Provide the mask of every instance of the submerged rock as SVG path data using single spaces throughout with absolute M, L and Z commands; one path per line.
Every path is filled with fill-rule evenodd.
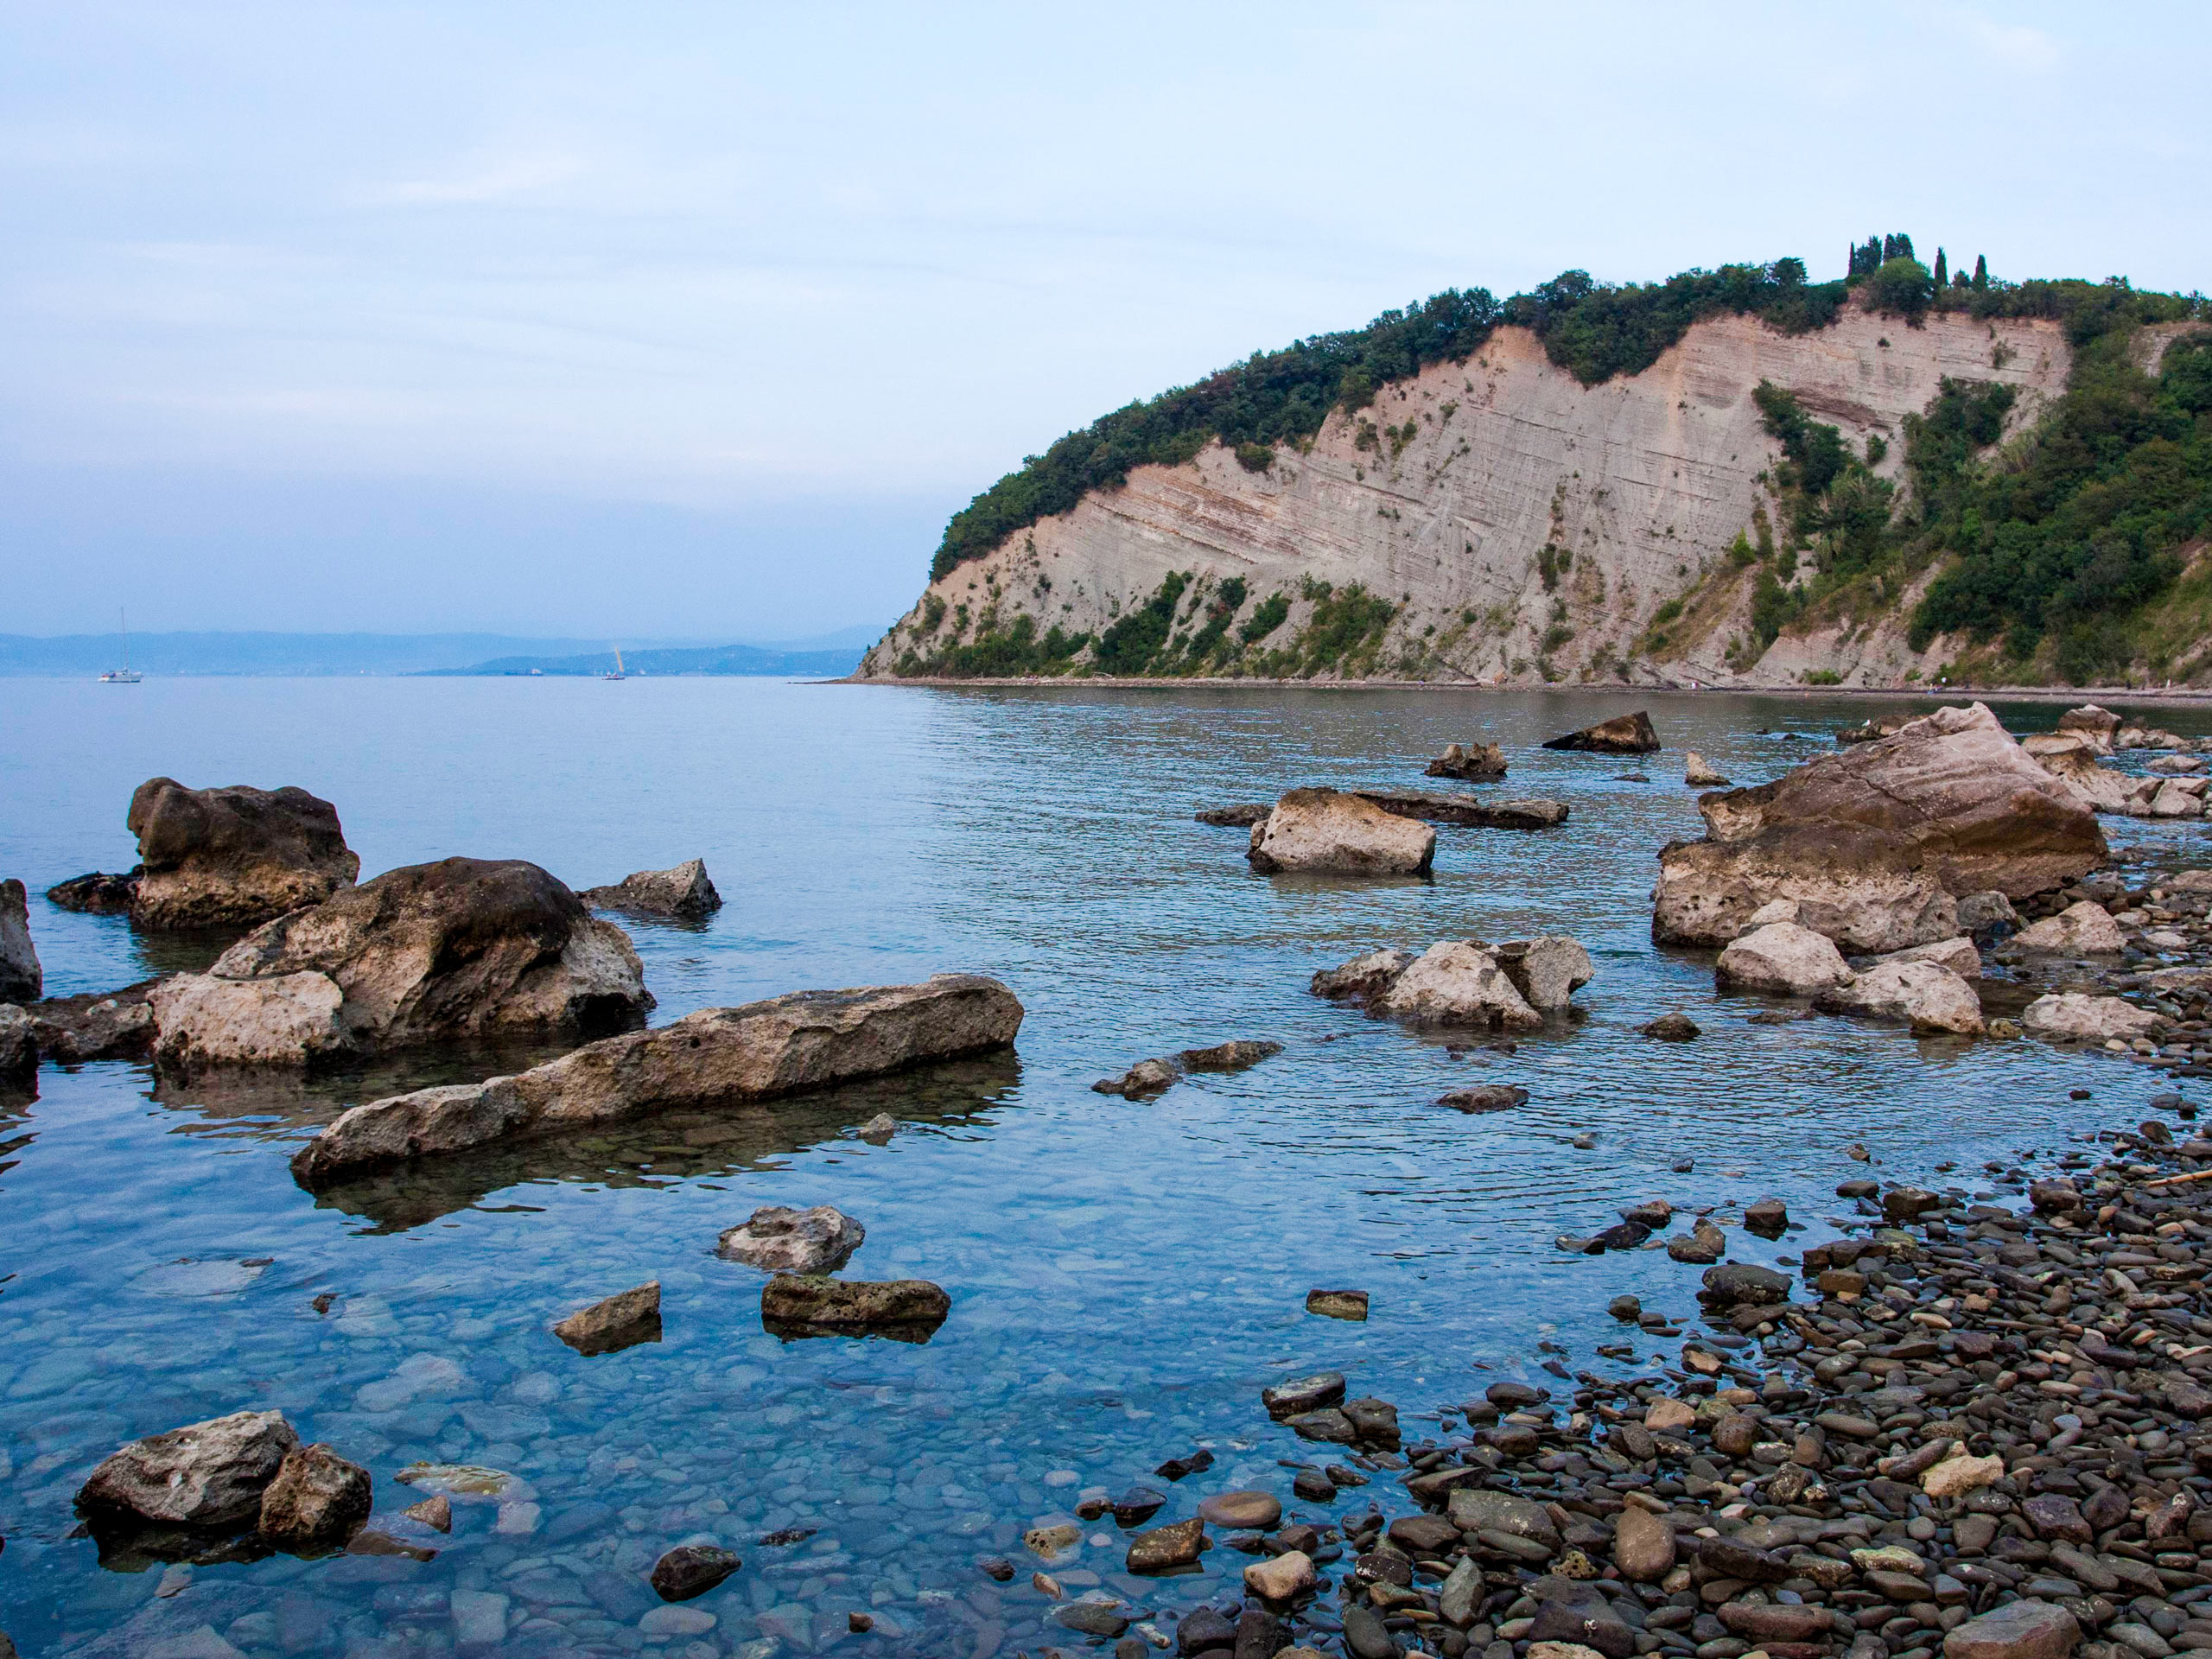
M 1768 924 L 1732 941 L 1723 950 L 1716 963 L 1716 981 L 1722 988 L 1792 995 L 1808 995 L 1847 982 L 1852 975 L 1840 953 L 1827 938 L 1806 927 L 1787 921 Z
M 66 880 L 47 890 L 46 898 L 58 908 L 77 912 L 99 914 L 127 914 L 134 904 L 143 867 L 125 874 L 92 873 Z
M 656 1563 L 650 1576 L 651 1586 L 664 1603 L 677 1603 L 692 1599 L 715 1588 L 741 1566 L 741 1559 L 731 1551 L 715 1545 L 682 1545 L 665 1552 Z
M 110 1455 L 94 1471 L 77 1494 L 77 1507 L 90 1519 L 125 1517 L 192 1528 L 213 1529 L 236 1525 L 258 1517 L 264 1493 L 290 1453 L 300 1448 L 298 1436 L 279 1412 L 238 1412 L 130 1442 Z
M 435 1087 L 353 1108 L 319 1134 L 291 1161 L 296 1179 L 313 1191 L 364 1169 L 508 1140 L 616 1122 L 672 1106 L 711 1109 L 760 1100 L 1011 1046 L 1022 1021 L 1022 1007 L 1005 985 L 982 976 L 943 975 L 918 985 L 797 993 L 736 1007 L 700 1010 L 665 1027 L 605 1039 L 540 1067 L 478 1084 Z
M 1552 750 L 1626 754 L 1656 752 L 1662 745 L 1647 712 L 1639 710 L 1632 715 L 1619 715 L 1545 742 L 1543 747 Z
M 1248 858 L 1255 870 L 1267 874 L 1284 872 L 1372 876 L 1422 874 L 1430 870 L 1436 832 L 1416 821 L 1389 812 L 1359 796 L 1320 788 L 1294 790 L 1281 798 L 1265 821 L 1254 825 Z
M 359 860 L 346 846 L 334 805 L 295 786 L 270 791 L 240 785 L 193 790 L 165 777 L 142 784 L 130 803 L 125 825 L 138 839 L 141 870 L 130 912 L 136 926 L 167 930 L 250 926 L 324 900 L 354 883 Z
M 1439 1097 L 1436 1103 L 1471 1114 L 1483 1114 L 1514 1109 L 1526 1103 L 1529 1097 L 1529 1091 L 1522 1086 L 1505 1084 L 1484 1084 L 1451 1091 Z
M 1233 1072 L 1243 1071 L 1282 1051 L 1281 1043 L 1239 1039 L 1202 1049 L 1184 1050 L 1177 1055 L 1140 1061 L 1119 1077 L 1096 1081 L 1092 1090 L 1135 1100 L 1154 1097 L 1191 1072 Z
M 720 909 L 723 902 L 706 871 L 703 860 L 696 858 L 666 870 L 632 873 L 618 884 L 582 890 L 577 896 L 587 906 L 682 919 L 700 919 Z
M 1440 756 L 1430 761 L 1424 769 L 1427 776 L 1452 778 L 1465 780 L 1491 779 L 1506 776 L 1507 762 L 1502 748 L 1497 744 L 1478 742 L 1468 747 L 1455 742 L 1447 746 Z
M 942 1287 L 927 1281 L 853 1281 L 780 1273 L 763 1288 L 762 1325 L 774 1335 L 880 1333 L 924 1342 L 949 1316 L 950 1299 Z
M 594 1356 L 620 1351 L 643 1343 L 658 1343 L 661 1338 L 661 1287 L 656 1280 L 609 1297 L 564 1317 L 552 1327 L 555 1335 L 581 1355 Z
M 368 1519 L 372 1505 L 372 1484 L 367 1470 L 342 1458 L 328 1445 L 320 1442 L 291 1449 L 262 1496 L 257 1529 L 264 1539 L 281 1548 L 300 1553 L 340 1546 Z
M 1544 1017 L 1528 1005 L 1495 957 L 1480 942 L 1462 940 L 1438 943 L 1414 962 L 1369 1005 L 1384 1014 L 1421 1024 L 1465 1026 L 1508 1031 L 1541 1029 Z
M 1267 819 L 1273 809 L 1266 803 L 1233 804 L 1217 808 L 1201 809 L 1195 815 L 1196 822 L 1217 827 L 1248 828 Z
M 746 1223 L 721 1233 L 716 1252 L 723 1257 L 771 1272 L 826 1274 L 843 1267 L 864 1241 L 866 1232 L 861 1223 L 825 1205 L 802 1211 L 778 1205 L 758 1208 Z
M 1369 1316 L 1370 1294 L 1361 1290 L 1333 1290 L 1316 1289 L 1308 1292 L 1304 1306 L 1308 1313 L 1354 1322 L 1364 1322 Z
M 29 929 L 28 897 L 23 883 L 13 878 L 0 881 L 0 1003 L 24 1004 L 38 1001 L 43 995 L 43 972 Z
M 1655 900 L 1653 935 L 1660 943 L 1721 945 L 1735 938 L 1758 907 L 1782 897 L 1796 902 L 1802 924 L 1858 950 L 1888 951 L 1958 935 L 1957 894 L 1998 891 L 2017 899 L 2074 880 L 2103 862 L 2107 851 L 2094 816 L 2076 796 L 2023 753 L 1985 707 L 1948 708 L 1904 725 L 1895 735 L 1816 758 L 1772 783 L 1700 798 L 1707 837 L 1664 848 Z

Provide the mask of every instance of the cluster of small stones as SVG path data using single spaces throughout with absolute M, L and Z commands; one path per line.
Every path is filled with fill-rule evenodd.
M 1317 1449 L 1281 1460 L 1300 1512 L 1258 1492 L 1227 1495 L 1251 1509 L 1210 1538 L 1199 1516 L 1135 1534 L 1129 1570 L 1172 1568 L 1217 1545 L 1251 1554 L 1246 1592 L 1171 1619 L 1090 1599 L 1065 1608 L 1064 1624 L 1133 1659 L 1158 1649 L 1239 1659 L 1325 1651 L 1376 1659 L 1407 1651 L 1494 1659 L 2159 1659 L 2212 1645 L 2212 1320 L 2199 1310 L 2203 1271 L 2212 1265 L 2212 1145 L 2153 1120 L 2107 1141 L 2104 1162 L 2075 1150 L 2046 1171 L 1991 1165 L 1988 1179 L 2030 1203 L 1849 1179 L 1842 1238 L 1777 1258 L 1803 1280 L 1745 1263 L 1713 1266 L 1702 1277 L 1703 1331 L 1629 1378 L 1569 1370 L 1560 1350 L 1546 1363 L 1568 1399 L 1516 1381 L 1429 1415 L 1434 1432 L 1407 1440 L 1389 1402 L 1351 1398 L 1337 1374 L 1295 1379 L 1266 1393 L 1269 1415 Z M 1089 1508 L 1141 1528 L 1166 1499 L 1143 1487 Z M 1670 1343 L 1683 1327 L 1623 1296 L 1613 1315 Z
M 2116 957 L 2038 962 L 2006 943 L 1990 952 L 1991 960 L 2057 990 L 2120 995 L 2171 1020 L 2161 1039 L 2107 1039 L 2105 1048 L 2185 1076 L 2212 1075 L 2212 892 L 2177 889 L 2171 872 L 2145 872 L 2132 887 L 2119 871 L 2105 870 L 2058 892 L 2020 903 L 2023 922 L 2031 923 L 2085 901 L 2099 905 L 2111 915 L 2125 944 Z M 2186 969 L 2202 969 L 2201 982 Z

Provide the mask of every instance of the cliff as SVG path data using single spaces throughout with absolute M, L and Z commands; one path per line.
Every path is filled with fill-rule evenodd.
M 1946 559 L 1889 560 L 1853 582 L 1794 550 L 1808 538 L 1803 469 L 1777 433 L 1773 388 L 1790 392 L 1803 422 L 1835 429 L 1854 485 L 1885 512 L 1910 513 L 1908 442 L 1949 383 L 1989 397 L 1983 428 L 1961 457 L 1999 454 L 2065 395 L 2075 356 L 2058 321 L 1934 311 L 1912 325 L 1853 300 L 1827 326 L 1790 334 L 1746 314 L 1698 321 L 1643 371 L 1588 385 L 1554 364 L 1529 328 L 1501 325 L 1465 361 L 1436 363 L 1384 385 L 1365 408 L 1335 407 L 1308 441 L 1234 448 L 1213 441 L 1181 465 L 1143 465 L 945 571 L 861 661 L 860 678 L 1084 673 L 1446 681 L 1895 684 L 1929 677 L 1972 651 L 1965 635 L 1937 632 L 1912 648 L 1911 613 Z

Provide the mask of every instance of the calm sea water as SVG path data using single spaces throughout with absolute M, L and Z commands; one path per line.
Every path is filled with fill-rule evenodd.
M 1163 1522 L 1230 1486 L 1287 1490 L 1299 1442 L 1266 1421 L 1257 1390 L 1286 1373 L 1334 1366 L 1416 1419 L 1559 1351 L 1593 1370 L 1613 1294 L 1687 1316 L 1695 1274 L 1659 1254 L 1568 1257 L 1552 1243 L 1646 1196 L 1725 1209 L 1776 1192 L 1821 1236 L 1851 1141 L 1872 1147 L 1883 1174 L 1926 1179 L 2111 1122 L 2164 1085 L 2128 1066 L 2023 1043 L 1934 1043 L 1845 1019 L 1755 1027 L 1752 1001 L 1715 998 L 1708 957 L 1656 951 L 1648 936 L 1655 850 L 1698 830 L 1681 747 L 1751 783 L 1821 747 L 1756 731 L 1822 734 L 1897 704 L 1707 696 L 1649 701 L 1669 752 L 1641 762 L 1543 753 L 1537 741 L 1634 705 L 1616 695 L 896 690 L 747 681 L 150 681 L 137 688 L 0 679 L 0 870 L 31 885 L 133 861 L 124 804 L 145 777 L 304 786 L 336 802 L 365 873 L 454 854 L 531 858 L 579 887 L 701 855 L 728 903 L 701 929 L 632 925 L 663 1019 L 801 988 L 899 982 L 954 969 L 1001 976 L 1029 1009 L 1017 1058 L 945 1068 L 721 1119 L 663 1121 L 308 1197 L 285 1168 L 297 1142 L 349 1102 L 531 1058 L 464 1054 L 293 1088 L 171 1085 L 124 1064 L 41 1070 L 35 1098 L 0 1106 L 0 1623 L 24 1654 L 254 1655 L 512 1653 L 1007 1652 L 1082 1645 L 1028 1581 L 1020 1531 L 1203 1445 L 1217 1462 L 1172 1490 Z M 374 1471 L 380 1513 L 420 1496 L 391 1478 L 416 1459 L 488 1463 L 526 1480 L 535 1508 L 467 1507 L 437 1557 L 103 1566 L 70 1510 L 86 1473 L 122 1440 L 245 1408 L 272 1408 Z M 1503 741 L 1512 775 L 1485 791 L 1566 798 L 1570 823 L 1540 836 L 1441 828 L 1433 881 L 1344 884 L 1249 874 L 1243 833 L 1195 824 L 1194 809 L 1318 782 L 1410 785 L 1446 741 Z M 1309 997 L 1309 976 L 1366 947 L 1571 932 L 1597 962 L 1578 1020 L 1501 1052 L 1466 1054 Z M 954 1310 L 932 1342 L 777 1341 L 760 1329 L 758 1274 L 713 1255 L 716 1234 L 766 1204 L 836 1204 L 868 1230 L 849 1275 L 940 1281 Z M 142 941 L 118 920 L 65 915 L 32 900 L 50 994 L 106 988 L 207 958 L 204 943 Z M 1217 1548 L 1193 1577 L 1127 1580 L 1110 1519 L 1054 1572 L 1069 1595 L 1098 1588 L 1160 1613 L 1233 1592 L 1244 1557 Z M 1130 1105 L 1088 1087 L 1139 1058 L 1244 1036 L 1287 1045 L 1264 1065 Z M 566 1311 L 652 1277 L 665 1287 L 662 1343 L 579 1358 L 546 1329 Z M 643 1581 L 664 1548 L 710 1538 L 739 1550 L 742 1571 L 671 1616 Z M 1526 1085 L 1525 1109 L 1472 1119 L 1431 1103 L 1443 1090 L 1486 1079 Z M 1306 1317 L 1312 1287 L 1369 1289 L 1365 1325 Z M 1707 1027 L 1694 1045 L 1653 1044 L 1636 1027 L 1677 1007 Z M 2119 836 L 2204 854 L 2202 826 L 2126 826 Z M 902 1121 L 880 1149 L 851 1132 L 879 1109 Z M 1003 1552 L 1023 1571 L 1001 1587 L 975 1565 Z M 1398 1499 L 1387 1477 L 1337 1507 Z M 1732 1236 L 1747 1260 L 1799 1245 Z M 852 1610 L 879 1616 L 877 1634 L 843 1636 Z

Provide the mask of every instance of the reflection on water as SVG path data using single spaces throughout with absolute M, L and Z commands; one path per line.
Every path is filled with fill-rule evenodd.
M 366 872 L 455 853 L 533 858 L 578 887 L 702 855 L 728 903 L 693 929 L 628 920 L 664 1020 L 804 987 L 900 982 L 953 968 L 998 974 L 1027 1006 L 1019 1060 L 959 1065 L 730 1113 L 681 1115 L 473 1154 L 308 1196 L 289 1176 L 290 1152 L 346 1104 L 536 1063 L 544 1047 L 446 1050 L 316 1078 L 162 1081 L 121 1063 L 42 1071 L 35 1096 L 0 1100 L 0 1620 L 27 1656 L 148 1650 L 304 1655 L 588 1654 L 817 1652 L 868 1610 L 886 1653 L 995 1655 L 1071 1643 L 1027 1581 L 993 1586 L 974 1568 L 1038 1520 L 1205 1444 L 1217 1461 L 1174 1488 L 1162 1522 L 1241 1484 L 1281 1493 L 1299 1444 L 1258 1408 L 1262 1384 L 1326 1366 L 1418 1416 L 1529 1367 L 1547 1339 L 1570 1369 L 1651 1366 L 1673 1351 L 1622 1335 L 1602 1309 L 1620 1291 L 1688 1318 L 1695 1275 L 1658 1252 L 1570 1257 L 1554 1245 L 1647 1197 L 1731 1217 L 1770 1192 L 1809 1230 L 1767 1245 L 1731 1231 L 1739 1258 L 1768 1261 L 1828 1231 L 1853 1141 L 1900 1179 L 2031 1152 L 2027 1168 L 2169 1084 L 2126 1065 L 2021 1042 L 1917 1042 L 1897 1027 L 1839 1017 L 1758 1025 L 1762 1000 L 1714 995 L 1710 953 L 1656 951 L 1648 935 L 1656 849 L 1699 827 L 1681 748 L 1749 785 L 1818 750 L 1801 740 L 1898 707 L 1861 698 L 1649 697 L 1667 750 L 1637 766 L 1531 746 L 1646 700 L 1582 692 L 916 691 L 670 682 L 150 682 L 125 703 L 74 685 L 0 681 L 0 869 L 32 887 L 130 861 L 122 805 L 146 776 L 304 785 L 336 802 Z M 435 1552 L 153 1564 L 78 1536 L 70 1500 L 91 1467 L 121 1440 L 245 1408 L 270 1408 L 372 1470 L 385 1520 L 422 1495 L 394 1478 L 412 1463 L 482 1463 L 514 1477 L 507 1497 L 463 1502 Z M 1446 742 L 1502 741 L 1510 777 L 1481 792 L 1565 799 L 1569 823 L 1540 834 L 1441 827 L 1429 881 L 1326 883 L 1251 874 L 1244 832 L 1196 824 L 1195 810 L 1308 784 L 1411 786 Z M 1573 933 L 1597 964 L 1573 1020 L 1498 1047 L 1409 1031 L 1307 995 L 1311 974 L 1376 945 Z M 953 1310 L 927 1345 L 836 1338 L 782 1343 L 760 1323 L 761 1274 L 715 1255 L 717 1235 L 765 1204 L 835 1204 L 868 1228 L 848 1277 L 936 1281 Z M 214 953 L 34 904 L 32 923 L 55 994 L 109 989 Z M 1186 1579 L 1128 1580 L 1114 1528 L 1100 1524 L 1057 1577 L 1164 1613 L 1232 1590 L 1243 1557 L 1217 1549 Z M 1284 1052 L 1242 1075 L 1192 1077 L 1141 1105 L 1090 1090 L 1135 1060 L 1234 1038 L 1278 1040 Z M 561 1317 L 651 1278 L 663 1284 L 663 1341 L 586 1358 L 551 1335 Z M 645 1578 L 660 1552 L 687 1540 L 734 1548 L 746 1566 L 670 1629 Z M 2116 837 L 2202 861 L 2203 824 L 2131 823 Z M 1522 1109 L 1471 1117 L 1434 1103 L 1486 1081 L 1527 1088 Z M 1368 1290 L 1366 1325 L 1307 1317 L 1314 1286 Z M 1639 1027 L 1680 1007 L 1706 1030 L 1694 1044 L 1650 1042 Z M 852 1132 L 880 1110 L 900 1125 L 882 1147 Z M 2028 730 L 2056 721 L 2049 706 L 2005 712 Z

